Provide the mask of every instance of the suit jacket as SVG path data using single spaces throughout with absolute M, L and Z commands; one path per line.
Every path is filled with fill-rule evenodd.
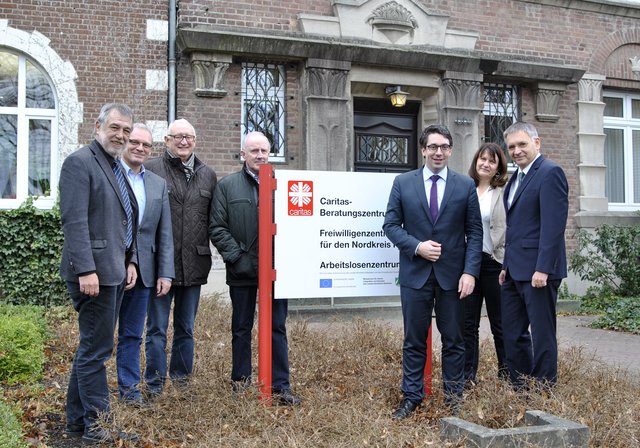
M 126 247 L 127 217 L 119 187 L 110 163 L 100 144 L 95 140 L 89 145 L 81 148 L 67 157 L 62 166 L 59 185 L 60 191 L 60 206 L 64 243 L 60 271 L 64 281 L 78 282 L 78 274 L 96 272 L 101 285 L 114 286 L 121 284 L 125 280 L 127 261 L 137 262 L 134 243 L 129 255 Z
M 497 187 L 493 193 L 491 201 L 490 226 L 490 236 L 493 246 L 493 250 L 492 255 L 497 262 L 502 263 L 504 259 L 505 236 L 506 224 L 505 208 L 503 199 L 504 189 L 503 187 Z
M 507 225 L 505 241 L 505 255 L 503 267 L 515 281 L 530 281 L 535 271 L 547 273 L 550 280 L 566 278 L 567 274 L 567 267 L 565 241 L 565 231 L 568 213 L 568 184 L 563 169 L 553 162 L 540 156 L 533 163 L 516 192 L 510 208 L 506 208 L 509 194 L 518 172 L 513 174 L 505 189 L 504 197 Z
M 483 231 L 479 206 L 475 185 L 471 178 L 459 174 L 449 169 L 444 193 L 436 223 L 432 221 L 426 196 L 422 168 L 396 176 L 394 180 L 387 207 L 383 228 L 388 238 L 399 250 L 399 279 L 401 286 L 419 289 L 424 285 L 433 271 L 441 288 L 448 290 L 457 289 L 459 280 L 463 272 L 478 277 L 481 261 Z M 429 261 L 415 254 L 419 242 L 433 240 L 442 244 L 441 257 L 435 262 Z
M 146 197 L 146 202 L 143 217 L 138 229 L 137 238 L 137 250 L 139 274 L 145 287 L 155 287 L 157 277 L 161 277 L 173 279 L 175 277 L 173 240 L 171 224 L 171 213 L 169 202 L 166 180 L 146 169 L 144 175 L 144 186 Z

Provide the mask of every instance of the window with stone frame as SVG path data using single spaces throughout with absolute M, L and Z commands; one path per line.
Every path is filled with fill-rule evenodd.
M 242 105 L 241 110 L 242 118 L 241 131 L 243 136 L 252 131 L 262 132 L 271 142 L 270 162 L 285 162 L 285 96 L 286 74 L 284 65 L 253 63 L 242 63 L 241 87 Z
M 520 90 L 517 86 L 509 84 L 489 83 L 483 85 L 484 97 L 484 107 L 483 111 L 484 119 L 484 134 L 483 141 L 496 143 L 502 147 L 504 151 L 510 166 L 514 165 L 509 156 L 504 142 L 503 133 L 510 125 L 519 120 L 521 115 L 520 108 L 521 101 L 520 94 Z
M 50 198 L 55 195 L 53 178 L 56 174 L 57 139 L 51 137 L 57 135 L 57 119 L 56 100 L 52 84 L 46 72 L 25 55 L 2 49 L 0 53 L 0 208 L 14 208 L 22 204 L 28 196 Z
M 640 95 L 617 92 L 604 92 L 603 99 L 605 104 L 603 125 L 606 138 L 604 146 L 605 180 L 605 194 L 608 198 L 610 210 L 637 210 L 640 203 Z

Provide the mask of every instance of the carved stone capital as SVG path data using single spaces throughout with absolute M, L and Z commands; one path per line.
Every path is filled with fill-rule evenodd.
M 603 82 L 606 78 L 606 76 L 594 74 L 586 74 L 578 81 L 579 101 L 586 102 L 602 102 L 602 90 Z
M 538 121 L 545 122 L 557 122 L 560 117 L 558 112 L 559 108 L 559 104 L 566 88 L 565 84 L 551 83 L 544 83 L 540 82 L 534 91 L 536 103 L 536 111 L 535 116 Z
M 224 80 L 226 72 L 231 62 L 231 55 L 224 55 L 195 52 L 191 54 L 191 65 L 194 75 L 195 87 L 194 92 L 196 96 L 221 98 L 227 95 L 227 91 L 224 88 Z
M 456 79 L 450 78 L 448 79 L 443 79 L 443 84 L 445 96 L 445 107 L 480 109 L 481 99 L 481 82 L 477 80 L 463 79 Z
M 315 96 L 333 98 L 344 98 L 346 94 L 348 71 L 329 68 L 307 67 L 308 91 L 308 95 Z

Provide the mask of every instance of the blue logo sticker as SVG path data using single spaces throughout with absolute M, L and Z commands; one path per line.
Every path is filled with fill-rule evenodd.
M 321 288 L 332 288 L 332 279 L 320 279 L 319 286 Z

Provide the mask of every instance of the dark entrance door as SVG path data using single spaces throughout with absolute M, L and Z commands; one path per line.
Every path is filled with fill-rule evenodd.
M 420 102 L 408 102 L 403 108 L 395 108 L 386 100 L 378 100 L 359 98 L 354 98 L 354 143 L 355 153 L 354 170 L 364 172 L 404 172 L 417 168 L 417 120 Z

